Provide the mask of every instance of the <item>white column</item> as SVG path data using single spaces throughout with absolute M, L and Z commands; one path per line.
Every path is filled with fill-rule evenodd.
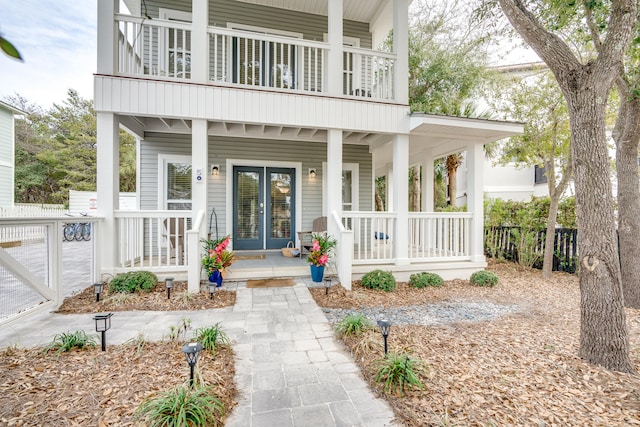
M 343 94 L 343 56 L 342 52 L 343 48 L 343 0 L 328 0 L 328 38 L 329 48 L 327 70 L 327 74 L 328 91 L 330 95 L 339 96 Z
M 409 265 L 408 252 L 408 181 L 409 147 L 409 139 L 408 135 L 396 135 L 393 140 L 393 173 L 395 178 L 393 181 L 393 206 L 397 216 L 394 240 L 396 259 L 396 265 Z
M 422 188 L 422 208 L 424 212 L 434 212 L 434 161 L 431 149 L 426 149 L 422 154 Z
M 393 33 L 393 52 L 397 55 L 394 74 L 394 97 L 396 101 L 404 104 L 408 104 L 408 15 L 408 6 L 409 0 L 394 0 Z
M 484 230 L 483 203 L 484 173 L 483 175 L 484 155 L 483 145 L 479 143 L 472 143 L 467 145 L 467 201 L 468 211 L 473 214 L 471 225 L 471 252 L 471 262 L 485 262 L 483 243 Z
M 114 213 L 119 207 L 119 126 L 117 117 L 112 113 L 97 112 L 96 126 L 97 130 L 97 215 L 105 218 L 99 225 L 99 240 L 98 271 L 111 274 L 116 266 L 116 246 L 119 242 L 117 237 Z
M 194 119 L 192 122 L 192 169 L 193 173 L 192 192 L 192 224 L 195 224 L 199 212 L 203 211 L 205 219 L 207 217 L 208 203 L 208 182 L 210 178 L 210 170 L 208 162 L 208 121 L 201 119 Z M 200 256 L 195 257 L 190 252 L 187 258 L 189 262 L 188 269 L 188 291 L 191 293 L 199 292 L 200 288 L 200 262 L 199 264 Z M 201 229 L 198 241 L 207 237 L 206 219 L 204 225 Z M 195 249 L 190 246 L 189 250 Z
M 194 82 L 204 83 L 208 82 L 209 49 L 208 50 L 209 38 L 207 31 L 208 21 L 208 0 L 192 0 L 192 29 L 191 46 L 192 50 L 191 61 L 191 77 Z
M 327 221 L 328 233 L 335 238 L 338 234 L 338 228 L 332 216 L 333 211 L 340 213 L 342 212 L 342 143 L 342 131 L 338 129 L 328 129 L 327 136 L 327 169 L 325 173 L 327 174 L 327 186 L 326 190 L 327 194 Z
M 115 74 L 117 53 L 116 46 L 116 26 L 114 17 L 119 10 L 119 0 L 98 0 L 97 31 L 97 73 L 110 75 Z

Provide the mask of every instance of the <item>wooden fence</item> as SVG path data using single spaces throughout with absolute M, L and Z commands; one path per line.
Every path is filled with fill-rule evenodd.
M 498 227 L 485 227 L 485 254 L 490 257 L 499 258 L 529 264 L 535 268 L 542 269 L 546 231 L 524 230 L 520 227 L 506 226 Z M 554 245 L 553 271 L 562 271 L 575 274 L 577 267 L 577 229 L 571 229 L 559 228 L 555 230 Z

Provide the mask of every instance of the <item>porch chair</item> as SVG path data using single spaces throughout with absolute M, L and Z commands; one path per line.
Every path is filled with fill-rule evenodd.
M 184 218 L 166 218 L 163 220 L 164 232 L 163 237 L 168 238 L 169 242 L 169 248 L 168 260 L 170 260 L 177 251 L 178 264 L 183 264 L 184 250 L 184 242 L 186 219 Z
M 326 234 L 327 230 L 327 216 L 322 216 L 314 219 L 312 225 L 312 231 L 301 231 L 297 232 L 300 243 L 300 258 L 302 258 L 304 252 L 309 253 L 312 246 L 312 234 L 317 233 L 322 233 Z

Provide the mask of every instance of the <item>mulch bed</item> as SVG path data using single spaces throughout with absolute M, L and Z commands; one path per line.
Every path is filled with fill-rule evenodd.
M 403 396 L 385 395 L 380 385 L 373 381 L 377 363 L 382 357 L 382 337 L 376 328 L 356 338 L 343 339 L 374 390 L 389 401 L 402 425 L 413 426 L 448 425 L 481 426 L 493 425 L 578 426 L 617 426 L 640 425 L 640 376 L 612 372 L 585 362 L 577 357 L 579 340 L 580 294 L 577 276 L 556 272 L 550 280 L 543 280 L 540 271 L 523 268 L 511 263 L 491 262 L 489 269 L 497 273 L 501 280 L 495 288 L 477 288 L 464 281 L 448 281 L 443 288 L 413 289 L 402 283 L 391 293 L 366 289 L 356 283 L 351 292 L 335 286 L 326 297 L 324 289 L 313 289 L 312 293 L 319 305 L 334 308 L 355 308 L 367 306 L 393 307 L 451 301 L 483 301 L 518 304 L 520 312 L 488 322 L 468 322 L 438 326 L 392 326 L 389 338 L 389 351 L 408 354 L 425 362 L 429 373 L 421 378 L 424 390 L 407 390 Z M 627 321 L 631 346 L 631 358 L 636 369 L 640 371 L 640 311 L 627 308 Z
M 155 288 L 148 292 L 130 294 L 124 293 L 110 293 L 108 283 L 98 303 L 92 286 L 75 295 L 65 298 L 63 303 L 56 312 L 70 314 L 75 313 L 92 313 L 102 311 L 131 311 L 138 310 L 155 311 L 198 310 L 220 308 L 235 305 L 236 292 L 219 289 L 215 291 L 213 299 L 210 299 L 210 293 L 202 291 L 196 294 L 188 294 L 186 281 L 178 281 L 173 284 L 171 291 L 170 300 L 167 296 L 167 290 L 164 282 L 158 282 Z
M 106 352 L 100 351 L 100 346 L 86 350 L 74 350 L 64 353 L 43 353 L 41 349 L 23 349 L 9 348 L 0 352 L 0 393 L 2 400 L 0 407 L 0 425 L 13 426 L 126 426 L 143 425 L 134 419 L 133 412 L 143 400 L 149 396 L 185 383 L 189 377 L 189 368 L 181 350 L 182 344 L 175 341 L 152 343 L 137 341 L 123 345 L 109 346 Z M 205 350 L 200 353 L 197 369 L 205 383 L 213 388 L 228 414 L 236 404 L 235 397 L 233 352 L 230 348 L 220 347 L 215 356 Z

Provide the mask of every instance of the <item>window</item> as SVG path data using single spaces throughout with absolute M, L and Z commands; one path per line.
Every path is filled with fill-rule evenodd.
M 188 156 L 167 156 L 159 155 L 159 188 L 162 190 L 159 198 L 159 209 L 172 210 L 191 210 L 192 204 L 192 171 L 191 158 Z
M 548 182 L 546 174 L 546 169 L 537 165 L 535 167 L 535 184 L 543 184 Z

